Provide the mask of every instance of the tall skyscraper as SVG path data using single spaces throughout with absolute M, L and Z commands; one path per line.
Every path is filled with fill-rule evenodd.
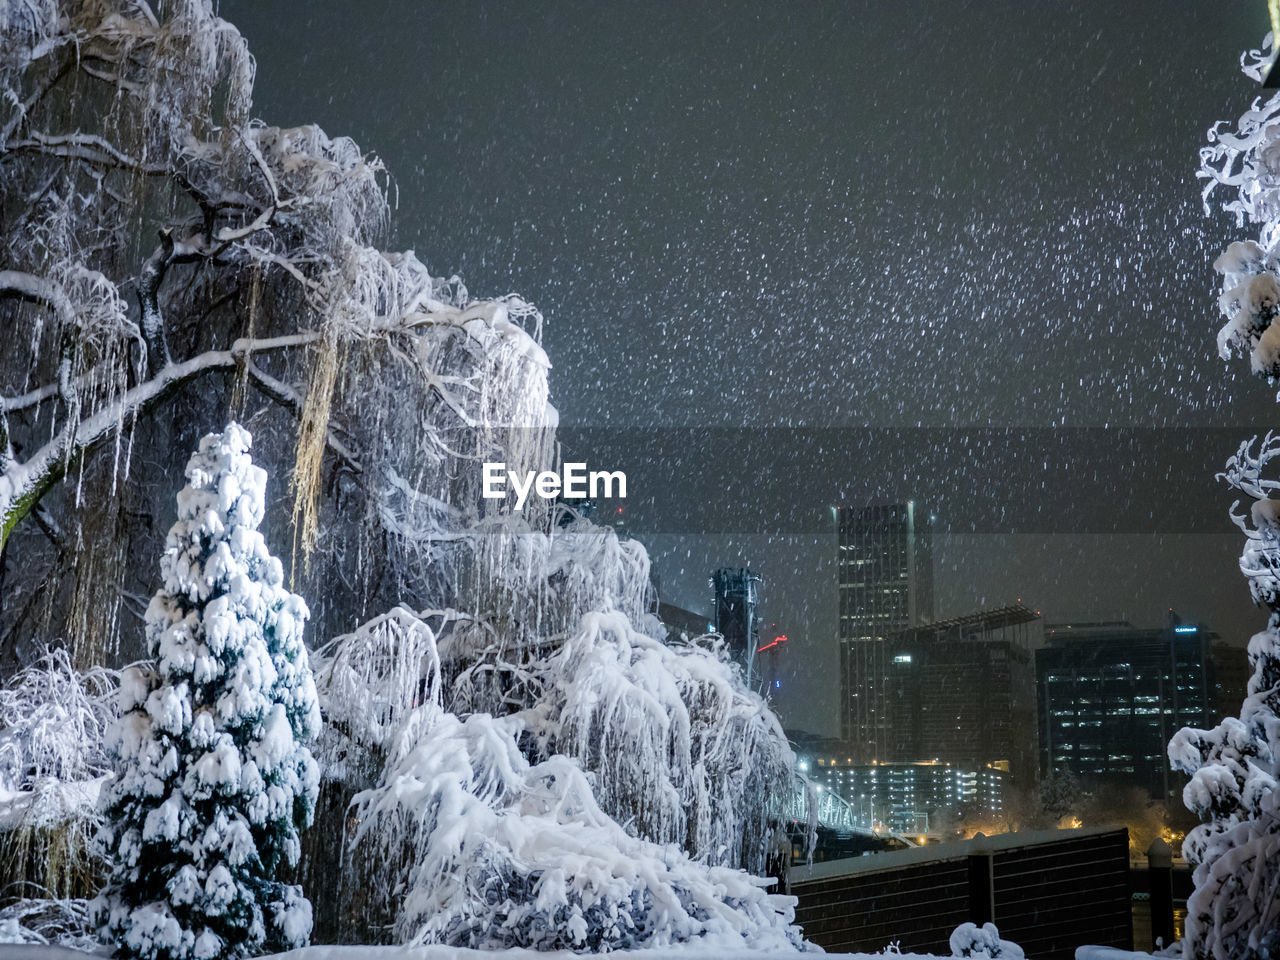
M 931 517 L 915 500 L 904 503 L 837 509 L 839 622 L 838 635 L 841 659 L 841 736 L 859 763 L 885 758 L 891 742 L 887 699 L 891 678 L 885 639 L 933 618 Z

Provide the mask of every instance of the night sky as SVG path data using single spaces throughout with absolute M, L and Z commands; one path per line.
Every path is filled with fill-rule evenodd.
M 628 523 L 653 554 L 668 600 L 705 611 L 709 568 L 748 562 L 765 574 L 766 616 L 792 639 L 791 672 L 777 699 L 788 725 L 823 731 L 835 723 L 835 592 L 829 505 L 915 496 L 938 512 L 938 615 L 955 615 L 1021 598 L 1048 618 L 1159 620 L 1167 606 L 1241 641 L 1263 623 L 1235 566 L 1241 542 L 1225 517 L 1231 493 L 1211 476 L 1242 439 L 1276 421 L 1275 391 L 1217 357 L 1214 258 L 1228 242 L 1252 235 L 1223 214 L 1204 215 L 1195 168 L 1208 126 L 1238 116 L 1260 92 L 1236 65 L 1268 28 L 1263 2 L 1190 2 L 672 3 L 309 2 L 222 0 L 221 13 L 245 33 L 258 62 L 256 113 L 272 124 L 316 123 L 382 157 L 393 175 L 397 248 L 412 248 L 438 274 L 458 273 L 477 297 L 516 291 L 540 305 L 566 454 L 629 475 Z

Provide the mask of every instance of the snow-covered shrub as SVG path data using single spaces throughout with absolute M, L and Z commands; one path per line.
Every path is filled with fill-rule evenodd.
M 99 946 L 89 918 L 89 903 L 86 899 L 62 897 L 54 899 L 38 895 L 45 892 L 23 890 L 24 897 L 0 910 L 0 944 L 8 943 L 54 945 L 92 953 Z
M 589 612 L 539 670 L 546 698 L 531 711 L 530 731 L 544 742 L 546 750 L 576 757 L 595 777 L 597 799 L 616 819 L 633 824 L 638 834 L 659 843 L 674 843 L 709 861 L 765 872 L 781 803 L 793 786 L 794 759 L 777 718 L 759 696 L 748 691 L 736 669 L 709 650 L 691 646 L 671 647 L 637 631 L 621 612 Z
M 580 523 L 546 533 L 497 531 L 491 523 L 475 535 L 482 560 L 502 550 L 507 565 L 496 562 L 484 596 L 507 599 L 508 616 L 440 610 L 417 615 L 403 606 L 324 646 L 316 665 L 328 727 L 383 753 L 400 719 L 413 705 L 432 671 L 443 671 L 446 679 L 444 707 L 461 716 L 476 712 L 524 716 L 531 761 L 559 752 L 575 757 L 594 775 L 597 801 L 611 815 L 654 842 L 679 844 L 696 856 L 761 872 L 773 848 L 772 834 L 792 789 L 794 760 L 778 720 L 759 696 L 747 690 L 737 669 L 710 650 L 694 646 L 670 647 L 634 626 L 645 619 L 636 580 L 648 587 L 648 558 L 638 541 L 619 543 L 613 531 Z M 349 743 L 336 744 L 330 759 L 351 770 Z
M 147 610 L 147 644 L 155 663 L 126 669 L 121 681 L 121 717 L 110 736 L 117 772 L 104 791 L 105 825 L 99 841 L 112 870 L 94 909 L 102 937 L 115 944 L 119 956 L 163 960 L 229 958 L 306 944 L 311 928 L 311 908 L 298 888 L 278 880 L 280 872 L 297 864 L 300 831 L 311 823 L 319 772 L 305 744 L 315 736 L 321 721 L 302 631 L 309 612 L 301 598 L 284 588 L 281 563 L 269 553 L 257 528 L 263 516 L 266 473 L 250 461 L 250 434 L 233 423 L 223 433 L 204 437 L 185 470 L 188 484 L 178 496 L 178 514 L 161 561 L 162 586 Z
M 794 900 L 765 893 L 767 883 L 740 870 L 699 864 L 674 845 L 653 844 L 630 835 L 595 803 L 589 780 L 577 763 L 560 755 L 531 766 L 518 749 L 519 721 L 476 713 L 463 721 L 432 703 L 419 708 L 405 728 L 385 786 L 359 796 L 361 831 L 403 836 L 414 851 L 407 892 L 396 923 L 404 940 L 489 948 L 513 946 L 597 951 L 666 945 L 696 940 L 730 949 L 796 949 L 800 932 L 792 926 Z
M 428 699 L 403 717 L 381 785 L 357 796 L 358 842 L 368 843 L 381 863 L 395 862 L 397 851 L 408 848 L 406 887 L 396 911 L 397 936 L 404 941 L 488 948 L 516 946 L 601 951 L 699 941 L 727 948 L 797 949 L 800 931 L 792 926 L 794 899 L 765 893 L 769 883 L 741 870 L 696 862 L 676 844 L 654 843 L 631 834 L 597 804 L 590 778 L 572 758 L 557 754 L 531 764 L 520 748 L 524 724 L 520 715 L 497 718 L 480 712 L 462 719 L 439 706 L 438 676 L 427 685 Z
M 790 751 L 765 703 L 746 691 L 735 669 L 706 651 L 673 649 L 637 632 L 619 611 L 586 614 L 576 632 L 535 657 L 504 659 L 489 626 L 453 611 L 413 612 L 400 607 L 323 648 L 315 667 L 330 735 L 340 734 L 345 775 L 356 776 L 350 748 L 358 746 L 385 766 L 356 801 L 359 828 L 347 869 L 380 877 L 390 898 L 380 906 L 402 940 L 491 947 L 508 945 L 600 950 L 705 940 L 740 949 L 749 946 L 792 947 L 799 942 L 788 901 L 764 893 L 769 882 L 752 877 L 737 865 L 763 863 L 789 779 L 779 789 L 769 778 L 790 771 Z M 466 712 L 444 697 L 462 687 Z
M 440 648 L 449 691 L 445 706 L 455 712 L 523 713 L 533 761 L 557 752 L 574 757 L 594 776 L 597 802 L 612 816 L 648 840 L 682 845 L 694 857 L 765 873 L 775 830 L 792 787 L 794 759 L 777 718 L 759 696 L 747 690 L 737 669 L 712 650 L 692 645 L 669 646 L 660 641 L 665 632 L 649 613 L 649 560 L 643 545 L 581 519 L 540 532 L 494 532 L 507 516 L 494 519 L 478 548 L 482 569 L 494 571 L 483 596 L 505 598 L 512 615 L 494 622 L 487 629 L 452 630 Z
M 105 732 L 116 716 L 114 690 L 117 680 L 116 672 L 98 667 L 82 673 L 74 668 L 67 647 L 47 647 L 36 660 L 18 672 L 0 691 L 0 799 L 9 804 L 20 794 L 39 795 L 47 785 L 85 783 L 99 781 L 111 768 L 105 745 Z M 48 814 L 57 819 L 57 809 L 49 809 Z M 42 806 L 34 798 L 30 806 Z
M 973 923 L 967 922 L 958 926 L 949 937 L 949 944 L 952 957 L 966 957 L 1011 960 L 1023 960 L 1024 952 L 1017 944 L 1000 938 L 998 930 L 994 923 L 987 922 L 980 927 Z
M 115 672 L 100 668 L 77 672 L 65 647 L 48 647 L 36 660 L 21 670 L 0 692 L 0 853 L 0 875 L 4 882 L 33 881 L 55 896 L 72 897 L 88 893 L 98 881 L 97 866 L 89 854 L 90 842 L 99 825 L 98 801 L 101 785 L 110 768 L 104 733 L 115 717 Z

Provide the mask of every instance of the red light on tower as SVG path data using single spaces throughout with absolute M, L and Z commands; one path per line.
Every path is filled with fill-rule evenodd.
M 787 642 L 788 638 L 784 635 L 780 635 L 776 637 L 769 643 L 757 648 L 757 653 L 767 650 L 779 645 Z

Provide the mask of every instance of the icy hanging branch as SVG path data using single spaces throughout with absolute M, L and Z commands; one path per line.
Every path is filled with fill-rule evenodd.
M 74 312 L 66 293 L 56 284 L 45 278 L 14 270 L 0 270 L 0 297 L 13 297 L 48 307 L 55 312 L 63 323 L 74 324 Z
M 260 352 L 296 347 L 315 340 L 316 334 L 298 335 L 261 341 L 236 341 L 231 350 L 207 352 L 182 363 L 165 365 L 153 378 L 123 394 L 111 405 L 76 423 L 69 423 L 53 438 L 23 462 L 8 461 L 0 481 L 0 545 L 6 540 L 16 524 L 27 516 L 48 490 L 64 476 L 68 467 L 127 420 L 146 414 L 172 390 L 210 371 L 235 367 L 243 357 Z
M 236 340 L 228 350 L 207 351 L 180 363 L 165 363 L 151 378 L 119 395 L 112 403 L 77 422 L 68 424 L 55 436 L 22 462 L 9 457 L 0 480 L 0 544 L 52 486 L 61 480 L 69 466 L 126 422 L 148 413 L 176 389 L 209 372 L 245 366 L 250 377 L 271 397 L 297 413 L 305 401 L 296 389 L 262 372 L 251 362 L 254 355 L 299 349 L 320 342 L 324 335 L 317 330 L 276 337 Z M 365 336 L 394 340 L 429 326 L 452 330 L 471 337 L 492 321 L 493 307 L 458 312 L 437 304 L 434 314 L 422 308 L 406 318 L 378 320 L 365 330 Z M 450 377 L 426 381 L 426 386 L 441 397 L 448 409 L 458 409 L 459 418 L 470 425 L 471 419 L 451 393 Z M 361 468 L 357 454 L 327 429 L 324 440 L 350 467 Z

